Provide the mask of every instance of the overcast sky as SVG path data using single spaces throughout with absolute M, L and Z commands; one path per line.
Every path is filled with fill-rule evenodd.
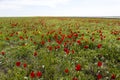
M 0 16 L 30 16 L 120 16 L 120 0 L 0 0 Z

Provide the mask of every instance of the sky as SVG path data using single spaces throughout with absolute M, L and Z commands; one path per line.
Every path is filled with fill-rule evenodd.
M 0 0 L 0 15 L 1 17 L 12 16 L 120 16 L 120 0 Z

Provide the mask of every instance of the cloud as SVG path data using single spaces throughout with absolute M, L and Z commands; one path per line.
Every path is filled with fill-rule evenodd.
M 71 0 L 0 0 L 0 9 L 3 9 L 1 10 L 6 9 L 16 9 L 20 8 L 18 9 L 23 8 L 26 6 L 44 6 L 51 7 L 55 7 L 60 4 L 61 5 L 62 3 L 62 5 L 66 4 Z
M 120 6 L 120 0 L 0 0 L 0 16 L 7 16 L 5 15 L 10 16 L 8 15 L 13 16 L 119 16 L 120 12 L 120 10 L 118 9 Z
M 11 9 L 14 10 L 18 10 L 19 8 L 19 10 L 23 7 L 21 6 L 8 4 L 6 5 L 3 4 L 0 4 L 0 10 L 7 10 Z

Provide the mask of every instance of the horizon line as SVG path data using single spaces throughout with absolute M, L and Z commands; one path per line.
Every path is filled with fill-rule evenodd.
M 5 18 L 9 17 L 7 18 L 11 17 L 9 18 L 14 17 L 22 17 L 20 18 L 25 17 L 64 17 L 68 18 L 66 17 L 71 18 L 69 17 L 81 18 L 81 17 L 84 18 L 120 18 L 120 16 L 0 16 L 0 18 Z

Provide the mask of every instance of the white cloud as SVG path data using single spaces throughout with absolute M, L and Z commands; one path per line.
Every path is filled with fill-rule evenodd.
M 22 8 L 26 6 L 44 6 L 51 7 L 55 7 L 59 4 L 65 4 L 71 0 L 18 0 L 20 1 L 16 0 L 2 0 L 0 3 L 0 9 L 3 9 L 1 10 L 6 9 L 15 9 Z
M 9 15 L 14 16 L 119 16 L 120 14 L 120 9 L 119 11 L 120 5 L 120 0 L 0 0 L 0 16 L 4 16 L 8 15 L 9 17 Z
M 7 9 L 18 10 L 19 8 L 19 10 L 23 7 L 15 5 L 11 5 L 7 4 L 8 5 L 1 4 L 0 6 L 0 10 L 9 10 Z

